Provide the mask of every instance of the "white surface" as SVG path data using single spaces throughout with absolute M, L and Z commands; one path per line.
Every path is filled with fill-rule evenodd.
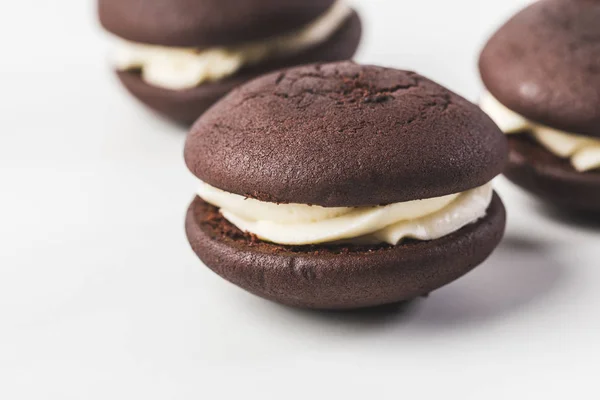
M 473 273 L 396 313 L 358 314 L 326 314 L 287 309 L 247 294 L 204 269 L 187 245 L 183 230 L 184 212 L 196 188 L 182 161 L 183 131 L 151 115 L 124 94 L 106 66 L 104 38 L 93 24 L 93 7 L 89 1 L 75 0 L 50 1 L 4 2 L 0 6 L 3 55 L 0 65 L 1 102 L 0 175 L 0 399 L 111 399 L 326 398 L 396 399 L 401 398 L 519 399 L 526 398 L 598 398 L 600 309 L 599 226 L 568 224 L 549 215 L 533 200 L 503 181 L 499 186 L 510 213 L 507 237 L 493 257 Z M 476 71 L 476 55 L 487 34 L 524 1 L 360 0 L 367 29 L 359 61 L 416 69 L 474 100 L 481 90 Z

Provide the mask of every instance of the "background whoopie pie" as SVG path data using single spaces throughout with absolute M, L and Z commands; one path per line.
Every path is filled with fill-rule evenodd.
M 99 17 L 104 27 L 118 37 L 113 62 L 120 80 L 131 93 L 148 106 L 172 119 L 189 125 L 210 106 L 233 88 L 255 77 L 279 68 L 322 61 L 333 61 L 349 59 L 354 55 L 361 37 L 361 23 L 357 13 L 341 0 L 99 0 Z
M 588 211 L 600 212 L 600 2 L 591 0 L 540 0 L 513 17 L 491 38 L 481 54 L 480 63 L 481 75 L 488 91 L 483 97 L 481 106 L 506 133 L 518 133 L 509 136 L 510 160 L 505 175 L 512 181 L 549 202 L 566 208 Z
M 506 137 L 477 106 L 416 73 L 346 62 L 293 68 L 261 77 L 235 90 L 204 114 L 192 128 L 185 147 L 186 164 L 200 182 L 200 189 L 187 214 L 186 231 L 193 249 L 207 266 L 227 280 L 259 296 L 293 306 L 327 309 L 347 309 L 394 303 L 426 294 L 460 277 L 486 259 L 502 238 L 505 225 L 505 211 L 501 200 L 493 192 L 490 181 L 503 170 L 507 156 Z

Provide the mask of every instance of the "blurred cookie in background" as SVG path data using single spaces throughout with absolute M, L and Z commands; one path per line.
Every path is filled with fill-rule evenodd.
M 489 40 L 480 57 L 480 72 L 487 91 L 482 98 L 481 106 L 509 137 L 510 159 L 505 175 L 513 182 L 552 204 L 564 209 L 588 212 L 600 212 L 600 2 L 589 0 L 540 0 L 514 16 Z
M 362 27 L 359 15 L 342 0 L 99 0 L 99 17 L 104 28 L 116 36 L 112 62 L 119 78 L 129 92 L 152 109 L 177 122 L 190 125 L 209 107 L 233 88 L 253 78 L 276 69 L 322 61 L 338 61 L 352 58 L 360 42 Z

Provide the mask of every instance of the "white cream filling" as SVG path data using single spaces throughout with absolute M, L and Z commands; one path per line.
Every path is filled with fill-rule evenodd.
M 338 0 L 326 13 L 299 31 L 258 42 L 242 44 L 234 47 L 218 47 L 203 49 L 156 46 L 130 42 L 119 39 L 113 55 L 113 65 L 119 70 L 141 69 L 142 77 L 145 82 L 155 86 L 173 90 L 183 90 L 193 88 L 207 81 L 216 81 L 232 75 L 244 66 L 258 63 L 267 59 L 296 53 L 324 42 L 338 30 L 353 10 L 341 0 Z
M 202 182 L 197 193 L 203 200 L 219 208 L 224 218 L 243 231 L 252 233 L 262 240 L 280 244 L 293 245 L 304 245 L 334 242 L 369 243 L 387 243 L 395 245 L 405 238 L 412 238 L 420 240 L 434 240 L 452 233 L 484 217 L 492 199 L 493 191 L 491 183 L 462 193 L 427 199 L 396 203 L 384 206 L 328 208 L 301 204 L 280 204 L 264 202 L 226 192 Z
M 527 131 L 531 132 L 537 141 L 548 150 L 559 157 L 564 158 L 569 158 L 573 166 L 577 171 L 582 172 L 600 168 L 600 140 L 584 136 L 557 130 L 532 122 L 515 112 L 509 109 L 501 103 L 488 92 L 485 92 L 481 99 L 480 104 L 483 111 L 487 113 L 494 122 L 507 134 L 520 133 Z

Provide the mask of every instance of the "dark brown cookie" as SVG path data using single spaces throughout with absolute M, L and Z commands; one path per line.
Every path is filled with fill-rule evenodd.
M 315 204 L 325 206 L 359 206 L 383 204 L 435 197 L 464 191 L 485 184 L 502 171 L 507 158 L 506 138 L 497 127 L 478 107 L 435 83 L 415 73 L 372 66 L 362 66 L 349 62 L 300 67 L 262 77 L 234 91 L 207 112 L 194 126 L 186 143 L 185 156 L 188 167 L 199 179 L 226 191 L 270 202 Z
M 410 241 L 394 246 L 387 245 L 373 246 L 282 246 L 259 241 L 241 232 L 222 218 L 217 209 L 196 198 L 188 210 L 186 221 L 186 231 L 192 247 L 205 264 L 222 277 L 252 293 L 268 299 L 292 306 L 321 309 L 349 309 L 382 305 L 412 299 L 430 292 L 461 277 L 487 258 L 502 238 L 505 226 L 505 211 L 500 199 L 495 194 L 486 217 L 450 235 L 434 241 Z
M 538 144 L 529 135 L 509 135 L 510 153 L 508 167 L 504 173 L 511 181 L 538 196 L 546 202 L 573 210 L 591 212 L 600 212 L 600 171 L 592 171 L 581 173 L 574 169 L 568 160 L 559 158 Z
M 480 71 L 486 87 L 498 100 L 509 108 L 533 121 L 564 131 L 600 137 L 600 2 L 596 0 L 540 0 L 516 15 L 503 26 L 490 40 L 483 51 L 480 60 Z
M 159 88 L 145 83 L 138 72 L 117 72 L 118 76 L 129 92 L 151 108 L 168 117 L 183 124 L 190 125 L 208 108 L 232 89 L 262 74 L 285 67 L 322 61 L 338 61 L 352 58 L 359 44 L 361 36 L 361 20 L 355 11 L 351 16 L 335 34 L 325 42 L 315 47 L 293 56 L 270 60 L 253 67 L 245 68 L 234 75 L 217 82 L 207 82 L 193 89 L 177 91 Z
M 99 0 L 98 7 L 101 24 L 109 31 L 125 39 L 135 42 L 177 47 L 208 47 L 233 45 L 266 38 L 291 32 L 302 27 L 311 22 L 327 11 L 335 0 L 154 0 Z

